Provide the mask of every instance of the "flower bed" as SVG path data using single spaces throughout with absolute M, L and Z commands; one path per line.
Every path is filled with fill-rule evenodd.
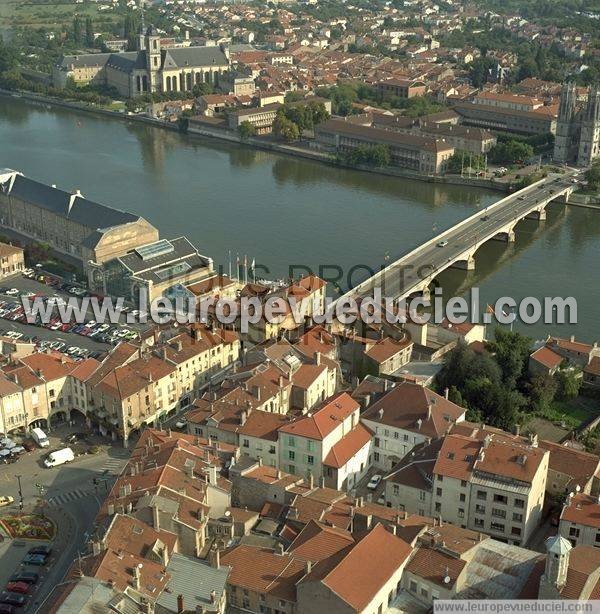
M 14 514 L 0 518 L 0 524 L 6 533 L 13 538 L 32 538 L 46 540 L 52 540 L 55 536 L 56 528 L 53 522 L 48 518 L 32 514 Z

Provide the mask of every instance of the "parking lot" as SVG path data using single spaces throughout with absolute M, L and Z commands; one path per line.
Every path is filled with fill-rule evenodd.
M 49 567 L 55 563 L 56 553 L 52 552 L 46 559 L 46 565 L 30 565 L 23 562 L 31 549 L 47 546 L 47 542 L 31 539 L 20 539 L 16 540 L 6 540 L 0 544 L 0 597 L 6 594 L 5 588 L 11 580 L 23 573 L 36 573 L 39 579 L 35 582 L 23 585 L 20 581 L 18 586 L 10 586 L 18 590 L 27 591 L 23 596 L 29 611 L 31 611 L 31 607 L 36 601 Z
M 44 326 L 27 324 L 21 302 L 24 296 L 31 299 L 35 296 L 44 297 L 46 301 L 66 301 L 73 298 L 74 294 L 67 291 L 71 284 L 51 285 L 38 280 L 20 276 L 8 279 L 0 289 L 0 333 L 11 336 L 16 340 L 33 340 L 42 350 L 46 347 L 68 353 L 75 359 L 102 353 L 121 340 L 135 339 L 140 332 L 146 329 L 149 325 L 140 323 L 124 324 L 126 313 L 121 316 L 122 322 L 114 325 L 104 324 L 96 324 L 93 320 L 93 314 L 90 309 L 86 322 L 87 326 L 68 325 L 61 322 L 56 318 L 52 323 Z M 45 280 L 50 280 L 46 275 Z

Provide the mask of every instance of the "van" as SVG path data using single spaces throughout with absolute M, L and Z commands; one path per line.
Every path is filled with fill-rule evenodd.
M 63 448 L 65 449 L 58 450 L 51 453 L 48 456 L 44 461 L 44 465 L 48 468 L 54 467 L 69 462 L 73 461 L 75 456 L 71 448 Z
M 31 433 L 32 437 L 40 447 L 48 447 L 50 444 L 48 439 L 45 433 L 39 428 L 34 428 Z

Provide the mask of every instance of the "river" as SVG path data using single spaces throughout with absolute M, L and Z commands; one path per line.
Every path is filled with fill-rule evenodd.
M 227 272 L 230 250 L 234 267 L 237 254 L 266 268 L 258 273 L 271 278 L 287 277 L 290 266 L 307 267 L 318 273 L 321 265 L 331 277 L 338 266 L 344 271 L 342 285 L 346 286 L 352 266 L 378 268 L 389 254 L 391 260 L 447 227 L 502 197 L 501 193 L 478 189 L 439 185 L 331 167 L 322 164 L 195 137 L 190 137 L 148 126 L 35 105 L 20 99 L 0 97 L 0 166 L 19 170 L 31 177 L 72 190 L 78 188 L 89 198 L 145 216 L 167 238 L 185 235 Z M 600 211 L 553 205 L 545 222 L 525 221 L 518 226 L 516 244 L 489 242 L 476 255 L 477 269 L 469 273 L 453 270 L 441 275 L 445 295 L 462 294 L 472 286 L 479 286 L 483 305 L 502 296 L 522 297 L 573 296 L 578 300 L 578 324 L 570 326 L 520 325 L 523 331 L 538 339 L 547 333 L 571 335 L 591 341 L 600 338 L 600 285 L 597 278 L 600 259 Z M 351 281 L 356 283 L 365 272 L 357 268 Z

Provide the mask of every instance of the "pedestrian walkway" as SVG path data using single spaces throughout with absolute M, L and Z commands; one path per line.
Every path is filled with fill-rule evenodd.
M 71 491 L 50 497 L 47 499 L 48 505 L 57 507 L 62 506 L 72 501 L 90 496 L 94 493 L 87 490 L 78 489 Z
M 104 464 L 100 470 L 104 473 L 110 473 L 114 475 L 119 475 L 122 469 L 125 464 L 125 458 L 109 458 Z

